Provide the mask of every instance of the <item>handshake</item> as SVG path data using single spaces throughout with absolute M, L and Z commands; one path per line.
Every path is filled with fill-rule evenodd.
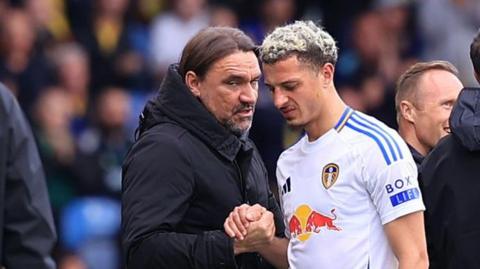
M 274 238 L 275 232 L 275 225 L 273 215 L 271 212 L 258 204 L 251 206 L 243 203 L 241 206 L 236 206 L 226 219 L 224 223 L 224 228 L 227 235 L 234 239 L 234 251 L 235 255 L 247 252 L 261 252 L 262 248 L 271 243 Z

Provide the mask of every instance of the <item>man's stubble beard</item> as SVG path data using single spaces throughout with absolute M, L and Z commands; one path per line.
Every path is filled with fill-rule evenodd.
M 248 133 L 252 125 L 254 112 L 255 112 L 255 105 L 252 105 L 243 103 L 235 107 L 234 111 L 231 118 L 229 119 L 223 124 L 225 128 L 238 137 L 244 137 L 249 134 Z M 236 122 L 235 120 L 235 116 L 240 112 L 246 109 L 252 109 L 252 116 L 251 116 L 244 118 L 239 118 L 240 122 Z M 247 127 L 242 129 L 240 126 L 241 124 L 242 126 L 245 121 L 248 121 L 248 125 Z
M 253 120 L 253 116 L 251 117 L 250 117 L 242 119 L 241 123 L 244 123 L 245 121 L 249 121 L 248 126 L 245 128 L 241 128 L 239 123 L 235 122 L 233 118 L 232 118 L 228 120 L 224 123 L 224 127 L 228 130 L 233 134 L 238 137 L 243 137 L 248 134 L 248 133 L 251 128 Z

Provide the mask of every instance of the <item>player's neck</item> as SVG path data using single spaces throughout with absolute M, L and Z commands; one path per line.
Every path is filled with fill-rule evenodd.
M 317 117 L 312 120 L 305 128 L 306 133 L 309 141 L 314 141 L 326 133 L 333 128 L 340 118 L 346 108 L 345 104 L 334 90 L 334 94 L 324 99 L 327 101 L 322 104 L 319 104 L 319 110 L 317 114 Z

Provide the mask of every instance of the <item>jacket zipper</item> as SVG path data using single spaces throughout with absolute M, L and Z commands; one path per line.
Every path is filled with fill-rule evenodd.
M 243 177 L 243 174 L 237 161 L 238 160 L 235 160 L 233 161 L 237 171 L 238 175 L 239 175 L 240 187 L 242 195 L 242 203 L 250 204 L 250 203 L 247 198 L 246 187 L 245 181 Z M 244 269 L 244 256 L 240 256 L 238 262 L 238 269 Z
M 238 164 L 237 160 L 232 161 L 234 162 L 235 166 L 239 176 L 241 192 L 242 194 L 242 202 L 248 204 L 250 204 L 250 202 L 247 197 L 246 187 L 246 183 L 243 177 L 243 174 Z

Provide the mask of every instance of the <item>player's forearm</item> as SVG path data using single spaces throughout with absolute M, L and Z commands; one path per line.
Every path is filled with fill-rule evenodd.
M 407 256 L 401 257 L 399 257 L 399 269 L 426 269 L 429 267 L 428 256 L 426 252 L 416 252 L 415 254 L 411 253 Z
M 428 268 L 428 258 L 423 219 L 423 211 L 418 211 L 400 217 L 395 220 L 384 225 L 384 228 L 391 247 L 399 262 L 399 269 L 422 268 Z
M 287 247 L 288 249 L 288 239 L 275 237 L 269 244 L 264 247 L 259 249 L 259 254 L 271 264 L 278 268 L 288 268 Z
M 287 250 L 288 246 L 288 239 L 275 237 L 268 243 L 264 244 L 257 244 L 253 245 L 249 244 L 244 241 L 235 240 L 233 246 L 234 250 L 234 254 L 236 255 L 248 252 L 255 252 L 259 253 L 262 257 L 277 268 L 288 268 Z

